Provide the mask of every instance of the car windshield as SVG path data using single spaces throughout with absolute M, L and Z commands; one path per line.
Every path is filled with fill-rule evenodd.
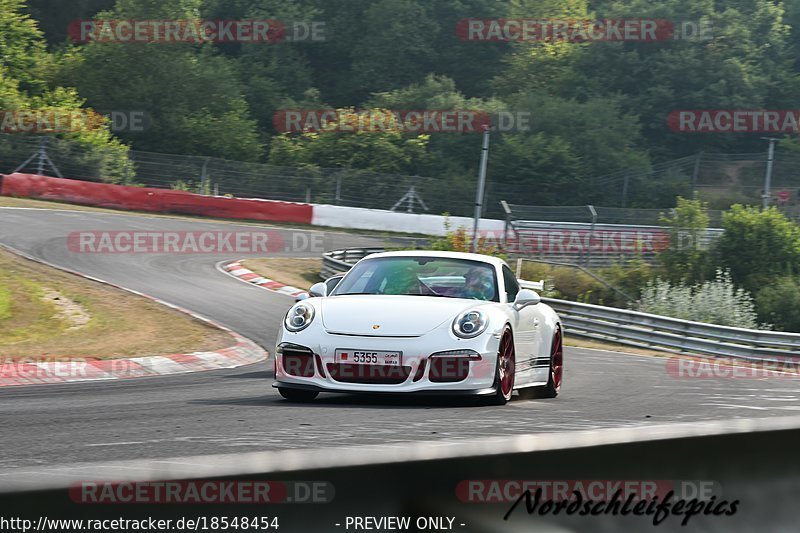
M 423 296 L 460 298 L 499 302 L 495 269 L 491 264 L 470 260 L 420 256 L 422 257 L 384 257 L 364 260 L 357 264 L 338 285 L 331 295 L 360 294 L 414 295 Z

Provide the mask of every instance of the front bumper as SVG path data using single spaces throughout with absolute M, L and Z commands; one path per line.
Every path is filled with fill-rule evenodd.
M 281 328 L 275 352 L 274 366 L 275 378 L 274 387 L 330 392 L 363 393 L 416 393 L 428 395 L 490 395 L 495 393 L 496 362 L 501 332 L 487 332 L 473 339 L 461 339 L 450 333 L 448 328 L 439 328 L 420 337 L 388 337 L 333 334 L 320 327 L 293 333 Z M 401 351 L 402 355 L 400 367 L 378 367 L 366 365 L 349 365 L 337 363 L 334 359 L 336 349 L 372 351 Z M 454 350 L 469 351 L 471 355 L 457 355 L 444 357 L 433 355 Z M 298 371 L 298 361 L 304 362 L 302 370 Z
M 405 394 L 424 396 L 491 396 L 495 394 L 497 390 L 495 386 L 483 389 L 454 390 L 448 389 L 428 389 L 412 391 L 392 390 L 387 389 L 375 390 L 350 389 L 346 388 L 338 387 L 334 389 L 319 386 L 299 383 L 275 381 L 272 386 L 275 388 L 282 388 L 304 390 L 320 392 L 349 393 L 348 394 Z

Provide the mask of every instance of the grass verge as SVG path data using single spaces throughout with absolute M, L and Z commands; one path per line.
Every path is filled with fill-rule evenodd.
M 7 359 L 31 359 L 52 360 L 74 358 L 101 359 L 182 353 L 219 349 L 231 345 L 233 341 L 228 334 L 150 300 L 67 273 L 20 257 L 0 249 L 0 357 Z
M 321 263 L 321 259 L 307 258 L 265 258 L 263 259 L 248 259 L 239 262 L 246 268 L 267 278 L 305 290 L 315 283 L 322 281 L 319 275 Z

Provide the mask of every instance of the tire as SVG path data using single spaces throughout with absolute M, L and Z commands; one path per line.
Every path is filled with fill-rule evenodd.
M 551 343 L 551 349 L 549 373 L 548 381 L 547 385 L 540 387 L 534 387 L 530 389 L 530 397 L 537 398 L 554 398 L 558 396 L 563 379 L 563 338 L 560 324 L 554 333 Z
M 316 391 L 288 388 L 283 388 L 279 387 L 278 390 L 281 396 L 286 399 L 293 402 L 309 402 L 314 400 L 320 392 Z
M 500 341 L 497 357 L 496 373 L 495 382 L 496 392 L 490 399 L 489 403 L 492 405 L 504 405 L 510 401 L 514 389 L 515 369 L 515 357 L 513 337 L 510 327 L 506 326 Z

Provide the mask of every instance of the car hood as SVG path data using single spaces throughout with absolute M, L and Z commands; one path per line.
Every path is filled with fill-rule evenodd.
M 387 295 L 344 295 L 323 298 L 320 302 L 321 314 L 324 327 L 328 332 L 344 334 L 375 336 L 420 336 L 438 327 L 444 322 L 452 321 L 456 315 L 465 310 L 484 305 L 488 302 L 461 299 L 419 296 Z

